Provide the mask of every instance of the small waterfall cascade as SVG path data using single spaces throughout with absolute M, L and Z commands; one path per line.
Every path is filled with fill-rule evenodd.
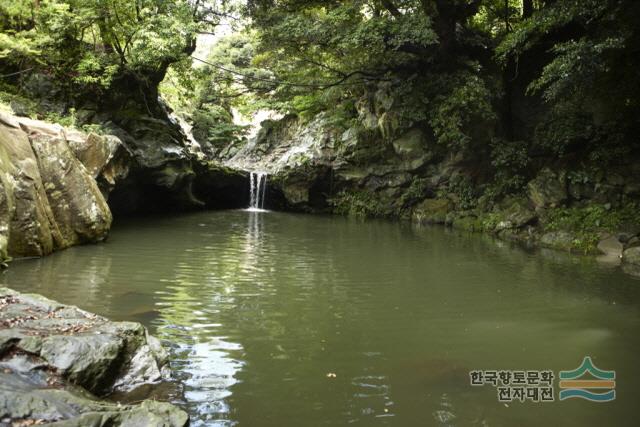
M 249 210 L 255 211 L 259 211 L 264 210 L 264 206 L 267 182 L 267 174 L 263 172 L 250 172 L 250 201 Z

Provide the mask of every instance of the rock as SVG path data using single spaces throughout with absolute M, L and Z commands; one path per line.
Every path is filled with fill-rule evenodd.
M 529 209 L 522 203 L 516 201 L 505 212 L 507 220 L 512 224 L 512 228 L 522 228 L 528 225 L 534 224 L 538 219 L 537 214 Z
M 72 427 L 99 426 L 119 426 L 182 427 L 188 425 L 189 417 L 184 411 L 168 403 L 153 401 L 144 401 L 138 405 L 125 405 L 97 400 L 82 389 L 71 384 L 64 384 L 64 388 L 52 387 L 51 381 L 54 377 L 47 377 L 42 371 L 32 375 L 24 369 L 29 366 L 29 362 L 18 365 L 3 361 L 0 366 L 0 421 L 15 425 L 31 425 L 45 423 L 54 426 Z
M 14 173 L 13 166 L 10 162 L 4 148 L 0 146 L 0 265 L 4 265 L 5 261 L 9 260 L 8 247 L 10 224 L 14 214 L 14 208 L 15 201 L 13 195 L 12 183 L 10 182 L 12 173 Z
M 86 169 L 74 155 L 65 139 L 61 137 L 52 137 L 45 135 L 35 135 L 30 137 L 31 145 L 37 158 L 42 180 L 46 183 L 45 190 L 62 240 L 58 242 L 57 249 L 88 242 L 95 242 L 103 240 L 108 234 L 112 220 L 111 212 L 96 182 Z
M 640 278 L 640 265 L 630 264 L 626 263 L 622 263 L 622 271 L 627 274 Z
M 548 232 L 542 235 L 540 239 L 541 245 L 545 247 L 562 250 L 569 251 L 573 248 L 574 237 L 571 233 L 564 231 L 555 231 L 551 232 Z
M 447 199 L 427 199 L 415 207 L 412 213 L 412 219 L 414 222 L 426 224 L 444 224 L 446 221 L 447 215 L 452 208 L 451 202 Z
M 0 175 L 5 176 L 2 183 L 5 195 L 4 223 L 8 223 L 8 233 L 4 232 L 7 236 L 7 251 L 9 255 L 14 257 L 29 256 L 42 256 L 51 253 L 57 245 L 62 244 L 62 238 L 52 212 L 44 187 L 36 158 L 27 136 L 22 130 L 0 124 Z
M 120 175 L 112 169 L 108 175 L 115 181 L 114 189 L 102 187 L 109 195 L 109 204 L 114 213 L 127 213 L 164 210 L 180 210 L 200 208 L 204 205 L 193 193 L 193 183 L 195 178 L 194 165 L 198 160 L 196 155 L 191 153 L 188 139 L 178 123 L 170 118 L 169 111 L 157 93 L 158 82 L 132 74 L 127 74 L 112 81 L 110 88 L 100 99 L 87 101 L 85 105 L 76 105 L 77 110 L 96 111 L 96 114 L 85 114 L 93 123 L 100 124 L 108 133 L 116 136 L 122 143 L 123 149 L 116 153 L 112 160 L 119 170 L 127 172 L 126 179 L 116 179 Z M 105 177 L 105 183 L 109 184 L 109 179 Z
M 392 111 L 389 111 L 382 114 L 378 119 L 378 129 L 382 138 L 386 141 L 388 141 L 394 137 L 398 128 L 399 128 L 400 118 L 398 114 Z
M 455 218 L 452 222 L 452 227 L 460 230 L 472 232 L 477 231 L 481 231 L 481 224 L 476 216 L 472 215 L 465 214 Z
M 624 195 L 632 197 L 636 197 L 640 196 L 640 183 L 636 183 L 630 182 L 625 185 L 623 191 Z
M 637 236 L 630 238 L 625 244 L 625 249 L 627 249 L 640 246 L 640 238 Z
M 597 249 L 603 254 L 598 257 L 598 261 L 603 262 L 609 264 L 619 264 L 622 256 L 623 249 L 623 245 L 616 236 L 609 236 L 599 241 L 597 245 Z
M 0 119 L 0 262 L 8 257 L 41 256 L 72 245 L 103 240 L 108 233 L 112 220 L 110 210 L 93 177 L 75 155 L 66 136 L 76 145 L 87 139 L 86 135 L 78 131 L 65 129 L 57 125 L 30 119 L 3 115 Z
M 301 205 L 305 204 L 309 202 L 309 190 L 308 186 L 303 183 L 297 182 L 290 182 L 285 185 L 281 187 L 287 202 L 293 205 Z
M 122 146 L 122 142 L 116 137 L 112 135 L 101 136 L 94 133 L 88 135 L 75 133 L 76 138 L 70 138 L 70 133 L 67 131 L 67 141 L 76 158 L 83 164 L 91 176 L 95 179 L 100 175 L 114 157 L 116 153 Z
M 358 101 L 355 105 L 356 109 L 358 113 L 358 121 L 364 128 L 368 130 L 377 130 L 378 126 L 378 119 L 374 111 L 374 107 L 369 97 L 365 96 Z
M 155 338 L 150 337 L 143 325 L 133 322 L 112 322 L 72 306 L 66 306 L 37 295 L 21 294 L 6 288 L 0 288 L 0 342 L 9 343 L 13 353 L 28 352 L 65 379 L 81 386 L 93 393 L 104 394 L 116 389 L 130 389 L 146 383 L 153 383 L 169 378 L 167 355 Z M 4 348 L 5 353 L 10 349 Z
M 590 182 L 586 180 L 580 181 L 575 181 L 569 180 L 568 185 L 568 192 L 572 199 L 579 200 L 584 200 L 593 197 L 594 193 L 594 185 Z
M 424 133 L 421 129 L 415 128 L 406 133 L 398 139 L 394 140 L 392 144 L 395 152 L 403 162 L 401 169 L 409 171 L 415 170 L 420 168 L 432 158 L 432 153 L 428 152 L 426 148 L 426 137 Z
M 528 185 L 529 197 L 534 204 L 536 208 L 556 207 L 561 205 L 567 198 L 567 189 L 565 175 L 562 173 L 558 175 L 549 169 L 545 167 L 534 180 L 530 181 Z
M 212 162 L 210 163 L 201 163 L 197 165 L 195 170 L 197 175 L 194 184 L 194 191 L 198 196 L 198 198 L 204 201 L 207 206 L 214 206 L 217 208 L 235 208 L 248 206 L 249 202 L 248 196 L 249 180 L 248 173 L 225 167 Z M 269 181 L 267 181 L 267 190 L 270 189 Z M 267 199 L 271 203 L 272 197 Z M 267 196 L 271 196 L 270 192 Z
M 622 256 L 623 248 L 623 244 L 614 236 L 610 236 L 600 241 L 597 245 L 597 249 L 603 254 L 612 257 L 620 258 Z
M 0 111 L 0 124 L 4 125 L 10 128 L 20 129 L 20 123 L 17 117 L 14 116 L 3 111 Z
M 594 192 L 591 198 L 592 201 L 599 204 L 607 204 L 615 206 L 619 206 L 621 200 L 622 192 L 621 188 L 613 185 L 607 184 L 603 184 L 599 183 L 594 186 Z
M 18 119 L 20 127 L 28 136 L 39 135 L 47 135 L 53 137 L 64 137 L 64 129 L 61 125 L 28 118 L 21 117 Z
M 627 264 L 631 264 L 633 265 L 640 266 L 640 247 L 634 247 L 627 249 L 623 252 L 622 257 L 623 262 Z
M 617 240 L 621 243 L 626 245 L 628 242 L 636 236 L 635 232 L 622 231 L 616 234 L 616 236 Z
M 37 295 L 21 294 L 6 288 L 0 288 L 0 422 L 32 424 L 46 422 L 62 426 L 185 426 L 188 422 L 188 414 L 171 404 L 153 401 L 145 401 L 138 405 L 124 405 L 97 400 L 96 395 L 105 395 L 117 390 L 130 390 L 135 387 L 166 380 L 169 376 L 167 355 L 156 339 L 150 336 L 141 324 L 130 322 L 114 322 L 71 306 L 64 305 Z

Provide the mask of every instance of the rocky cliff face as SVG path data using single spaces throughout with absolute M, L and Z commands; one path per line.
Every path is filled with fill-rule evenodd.
M 189 137 L 160 97 L 158 91 L 158 84 L 164 76 L 164 72 L 144 76 L 133 73 L 125 73 L 115 77 L 107 91 L 93 92 L 87 90 L 68 93 L 59 88 L 59 84 L 47 75 L 35 73 L 27 78 L 25 89 L 43 112 L 50 112 L 62 115 L 73 115 L 77 126 L 90 125 L 99 126 L 103 131 L 119 141 L 115 154 L 109 142 L 100 145 L 106 151 L 102 154 L 94 150 L 92 154 L 99 164 L 104 154 L 109 153 L 113 158 L 97 176 L 98 184 L 105 194 L 109 192 L 108 203 L 114 215 L 119 215 L 186 210 L 202 208 L 237 207 L 244 206 L 248 185 L 248 176 L 243 172 L 229 168 L 223 168 L 207 159 L 195 140 Z M 95 174 L 95 166 L 86 162 L 86 155 L 72 137 L 69 142 L 81 161 L 86 165 L 90 173 Z M 22 112 L 20 108 L 14 107 L 16 113 Z M 81 141 L 79 145 L 92 146 Z
M 88 133 L 41 121 L 0 113 L 0 263 L 12 257 L 42 256 L 73 245 L 100 241 L 106 239 L 112 220 L 112 213 L 125 214 L 152 211 L 169 211 L 208 207 L 215 208 L 234 208 L 246 206 L 248 178 L 246 173 L 208 161 L 197 146 L 190 145 L 177 124 L 145 116 L 137 116 L 126 131 L 114 123 L 107 127 L 120 136 Z
M 490 232 L 503 239 L 577 252 L 602 253 L 608 261 L 618 263 L 623 259 L 631 266 L 640 243 L 640 218 L 635 207 L 640 201 L 640 163 L 629 158 L 620 159 L 615 167 L 603 168 L 587 163 L 560 163 L 552 159 L 540 159 L 539 165 L 532 165 L 530 174 L 513 194 L 497 197 L 492 191 L 492 179 L 502 166 L 493 164 L 486 152 L 457 149 L 440 145 L 427 125 L 401 123 L 395 110 L 393 96 L 382 88 L 357 103 L 358 117 L 346 126 L 333 123 L 330 112 L 320 114 L 309 121 L 290 116 L 278 121 L 266 121 L 255 139 L 224 161 L 245 164 L 270 174 L 267 204 L 271 207 L 311 212 L 329 212 L 354 215 L 403 218 L 424 224 L 443 224 L 464 230 Z M 480 128 L 471 133 L 478 136 L 483 132 Z
M 3 261 L 10 257 L 42 256 L 73 245 L 104 240 L 108 233 L 112 220 L 112 216 L 104 196 L 95 179 L 108 165 L 119 145 L 116 140 L 76 133 L 69 133 L 62 127 L 28 119 L 14 117 L 3 114 L 0 118 L 0 257 Z M 83 164 L 79 157 L 84 159 L 87 165 Z
M 133 75 L 123 75 L 114 81 L 105 96 L 91 99 L 83 96 L 76 100 L 78 122 L 99 124 L 121 140 L 125 149 L 120 155 L 119 162 L 127 166 L 128 174 L 114 189 L 109 198 L 109 204 L 115 215 L 154 211 L 161 212 L 195 209 L 208 207 L 219 208 L 244 206 L 248 183 L 247 174 L 228 168 L 222 169 L 208 160 L 196 142 L 188 136 L 160 97 L 158 91 L 159 75 L 145 80 Z

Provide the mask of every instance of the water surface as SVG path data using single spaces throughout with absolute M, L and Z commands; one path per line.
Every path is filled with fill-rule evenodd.
M 573 426 L 634 425 L 637 417 L 640 381 L 640 281 L 590 259 L 553 252 L 527 252 L 482 236 L 406 224 L 265 212 L 226 211 L 140 219 L 117 223 L 107 243 L 73 248 L 43 259 L 14 262 L 0 277 L 0 282 L 18 290 L 38 293 L 119 320 L 138 320 L 146 325 L 170 347 L 176 380 L 184 389 L 167 394 L 191 413 L 194 425 L 293 426 L 339 425 L 374 426 L 520 426 L 565 425 Z M 468 372 L 473 369 L 572 370 L 589 354 L 599 368 L 617 371 L 616 401 L 600 404 L 577 400 L 548 403 L 498 403 L 494 387 L 470 387 Z

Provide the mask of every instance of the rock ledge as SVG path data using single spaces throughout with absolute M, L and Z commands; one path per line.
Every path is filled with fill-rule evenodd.
M 35 294 L 22 294 L 7 288 L 0 288 L 0 423 L 27 425 L 53 422 L 57 425 L 74 426 L 138 425 L 157 426 L 183 426 L 188 424 L 188 414 L 169 403 L 145 401 L 138 405 L 124 405 L 97 400 L 97 396 L 104 396 L 114 391 L 131 390 L 143 384 L 155 383 L 168 379 L 169 373 L 167 354 L 157 339 L 151 336 L 141 324 L 132 322 L 113 322 L 75 307 L 63 305 Z

